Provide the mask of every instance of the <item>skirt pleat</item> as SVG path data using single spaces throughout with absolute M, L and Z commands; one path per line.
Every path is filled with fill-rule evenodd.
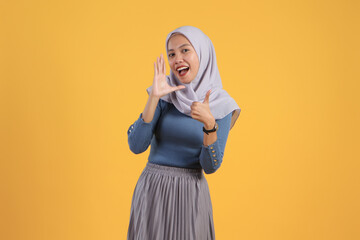
M 211 240 L 215 239 L 212 207 L 208 185 L 205 177 L 201 169 L 191 169 L 166 166 L 159 165 L 148 162 L 140 176 L 133 193 L 127 239 L 130 240 Z

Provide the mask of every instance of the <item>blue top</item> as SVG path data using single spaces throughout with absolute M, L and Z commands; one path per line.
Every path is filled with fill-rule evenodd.
M 156 108 L 152 122 L 146 123 L 142 118 L 142 112 L 139 117 L 129 128 L 127 132 L 128 136 L 128 143 L 131 151 L 136 154 L 144 152 L 151 143 L 151 148 L 148 161 L 155 164 L 177 167 L 188 168 L 203 168 L 205 173 L 209 174 L 214 172 L 220 167 L 224 155 L 224 151 L 230 128 L 232 112 L 221 119 L 215 119 L 219 127 L 217 131 L 217 140 L 212 144 L 208 146 L 203 145 L 203 140 L 204 134 L 203 129 L 203 123 L 188 116 L 178 111 L 174 105 L 165 101 L 160 99 Z

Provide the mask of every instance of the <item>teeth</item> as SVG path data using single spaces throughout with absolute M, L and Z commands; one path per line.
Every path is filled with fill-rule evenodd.
M 180 70 L 188 69 L 188 67 L 181 67 L 176 70 L 178 71 L 182 71 Z

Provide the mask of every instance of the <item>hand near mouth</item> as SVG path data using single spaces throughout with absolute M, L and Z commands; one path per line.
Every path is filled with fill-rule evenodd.
M 154 61 L 154 76 L 151 94 L 156 97 L 160 98 L 174 91 L 180 90 L 185 88 L 186 87 L 182 85 L 178 86 L 170 86 L 167 81 L 166 78 L 166 71 L 165 62 L 163 56 L 163 54 L 161 54 L 160 59 L 158 56 L 156 64 Z

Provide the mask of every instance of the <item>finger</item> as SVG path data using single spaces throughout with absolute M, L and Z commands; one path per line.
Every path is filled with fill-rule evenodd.
M 159 64 L 160 66 L 159 62 L 160 64 L 160 60 L 158 56 L 157 59 L 157 71 L 159 75 L 160 73 L 160 69 Z
M 156 62 L 154 62 L 154 76 L 158 75 L 157 74 Z
M 164 76 L 166 73 L 166 67 L 165 62 L 164 55 L 162 55 L 163 59 L 163 65 L 164 71 L 163 69 L 164 72 Z
M 197 107 L 192 105 L 190 106 L 191 112 L 195 113 L 199 112 L 197 110 Z
M 161 54 L 162 60 L 162 71 L 164 75 L 166 74 L 165 65 L 165 61 L 163 55 L 164 54 Z
M 195 113 L 191 113 L 191 117 L 196 120 L 199 120 L 200 119 L 198 115 Z
M 166 63 L 164 58 L 164 74 L 166 74 Z
M 162 74 L 163 73 L 162 68 L 163 70 L 162 63 L 162 58 L 160 54 L 159 61 L 159 73 Z
M 195 101 L 193 103 L 192 101 L 192 106 L 196 106 L 200 103 L 196 101 Z
M 172 87 L 172 91 L 176 91 L 186 88 L 186 87 L 182 85 L 180 86 Z
M 203 102 L 204 103 L 208 104 L 209 102 L 209 98 L 211 90 L 211 88 L 206 94 L 205 98 Z
M 199 113 L 193 110 L 192 113 L 193 117 L 199 117 Z

